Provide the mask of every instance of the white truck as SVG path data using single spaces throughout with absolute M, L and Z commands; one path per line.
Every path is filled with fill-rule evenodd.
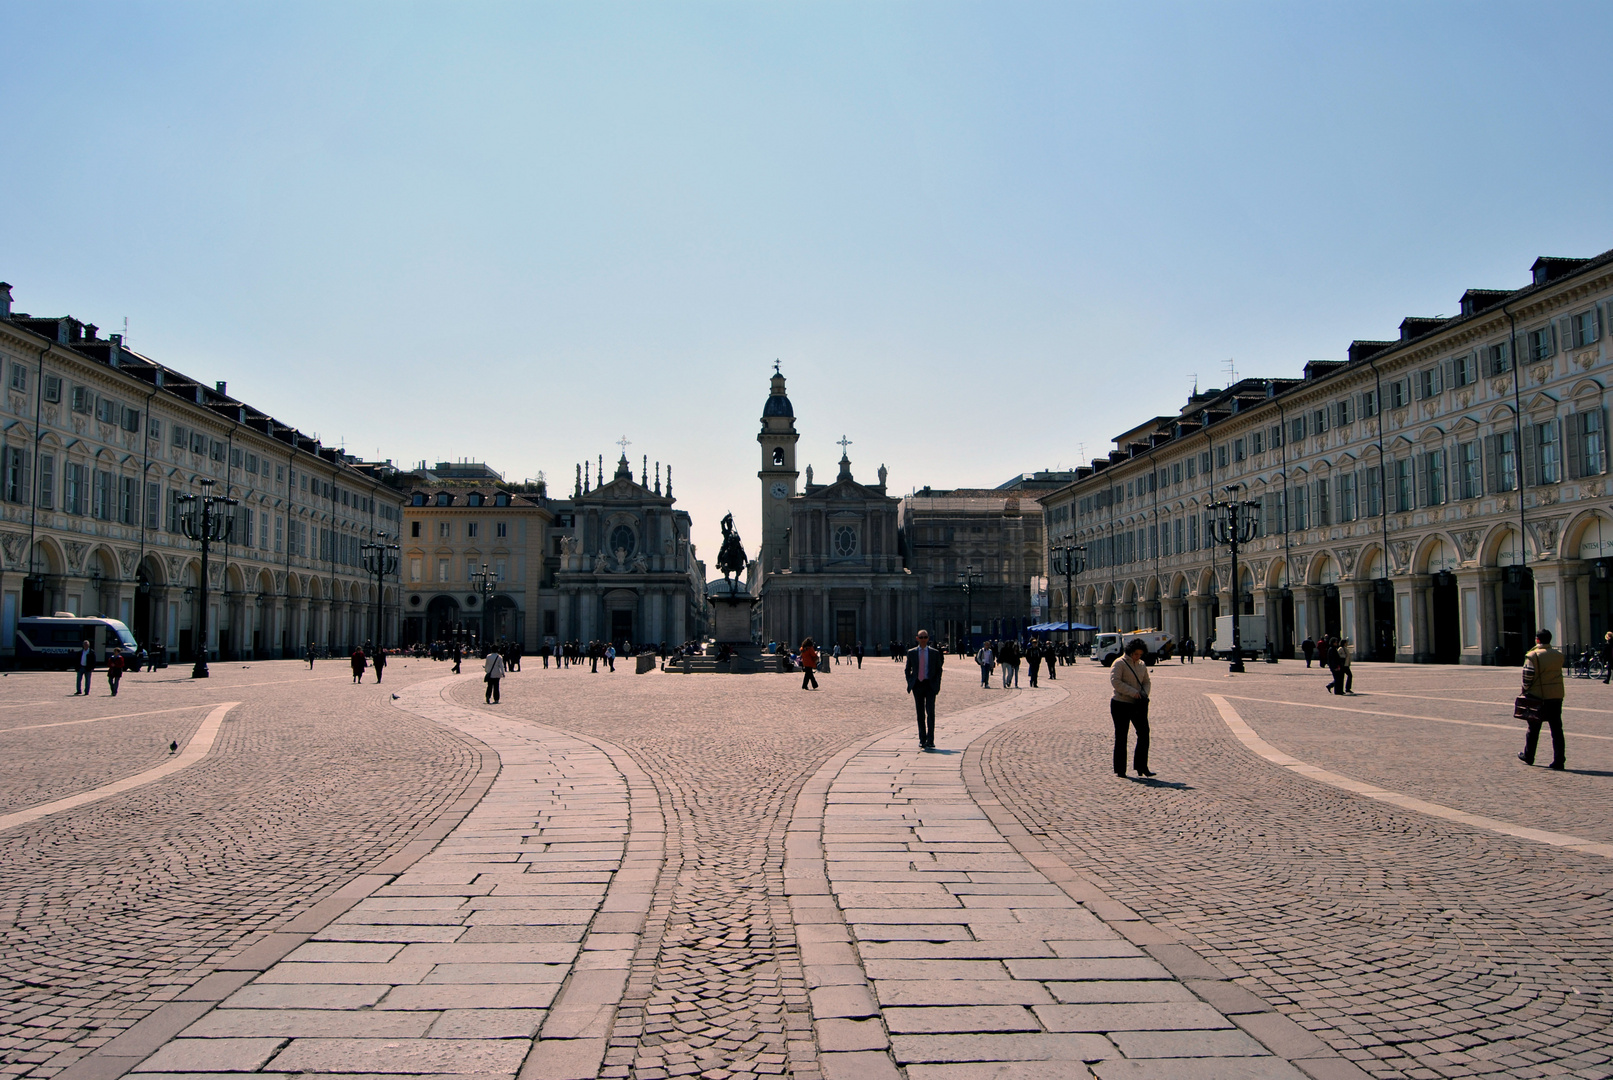
M 1150 666 L 1160 659 L 1169 659 L 1174 653 L 1177 644 L 1172 636 L 1154 629 L 1144 629 L 1125 633 L 1098 633 L 1093 637 L 1091 658 L 1105 667 L 1110 667 L 1122 653 L 1125 643 L 1135 638 L 1141 638 L 1145 644 L 1144 662 Z
M 1245 659 L 1257 658 L 1264 653 L 1267 641 L 1265 616 L 1245 614 L 1239 617 L 1240 651 Z M 1209 647 L 1208 655 L 1216 659 L 1231 659 L 1233 650 L 1232 615 L 1221 615 L 1215 619 L 1215 635 Z

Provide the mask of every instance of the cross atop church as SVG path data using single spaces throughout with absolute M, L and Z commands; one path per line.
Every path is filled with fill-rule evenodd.
M 842 439 L 836 444 L 841 446 L 843 451 L 843 457 L 848 457 L 846 448 L 854 443 L 843 435 Z
M 780 367 L 780 360 L 776 359 L 775 362 L 775 375 L 781 374 Z
M 626 449 L 632 443 L 624 436 L 615 443 L 621 447 L 624 458 Z

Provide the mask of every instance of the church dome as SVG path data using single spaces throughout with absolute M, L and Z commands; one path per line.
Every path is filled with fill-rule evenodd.
M 764 407 L 763 418 L 776 417 L 794 418 L 793 407 L 787 396 L 780 394 L 769 395 Z

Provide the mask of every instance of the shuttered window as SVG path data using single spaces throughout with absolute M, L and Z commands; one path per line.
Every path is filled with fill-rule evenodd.
M 1465 500 L 1479 498 L 1483 493 L 1480 447 L 1480 443 L 1476 440 L 1459 444 L 1458 449 L 1458 498 Z
M 1566 455 L 1567 473 L 1570 480 L 1606 473 L 1606 409 L 1597 407 L 1571 415 L 1566 421 Z
M 1485 438 L 1485 475 L 1486 490 L 1492 494 L 1516 490 L 1518 486 L 1518 468 L 1516 440 L 1514 432 L 1498 432 Z

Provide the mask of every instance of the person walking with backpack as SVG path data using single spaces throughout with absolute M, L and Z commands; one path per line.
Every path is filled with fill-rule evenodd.
M 983 643 L 977 652 L 975 659 L 981 670 L 981 682 L 982 688 L 990 688 L 990 680 L 995 661 L 995 657 L 989 641 Z
M 1126 752 L 1130 729 L 1134 727 L 1138 733 L 1132 763 L 1138 774 L 1149 778 L 1156 774 L 1148 769 L 1148 754 L 1150 742 L 1148 707 L 1151 690 L 1151 681 L 1147 666 L 1143 659 L 1147 645 L 1139 638 L 1133 638 L 1125 647 L 1123 655 L 1112 664 L 1110 677 L 1112 693 L 1110 708 L 1114 729 L 1113 769 L 1116 775 L 1126 777 Z
M 1528 727 L 1524 749 L 1517 757 L 1526 764 L 1533 766 L 1542 723 L 1549 726 L 1553 745 L 1553 759 L 1548 768 L 1559 771 L 1565 770 L 1565 743 L 1562 718 L 1565 689 L 1563 676 L 1564 656 L 1551 647 L 1552 634 L 1547 630 L 1539 630 L 1536 635 L 1536 646 L 1527 653 L 1522 671 L 1522 693 L 1515 707 L 1515 715 L 1525 719 Z

